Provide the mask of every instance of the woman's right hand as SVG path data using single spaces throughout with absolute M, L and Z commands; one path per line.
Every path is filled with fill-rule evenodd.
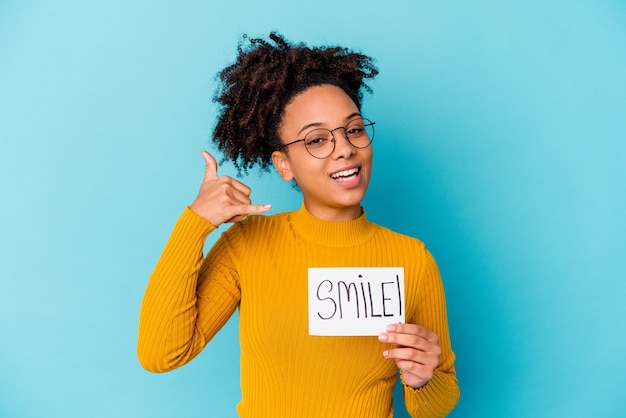
M 206 168 L 204 178 L 197 197 L 189 207 L 196 213 L 206 219 L 212 224 L 217 227 L 226 222 L 235 222 L 244 218 L 249 214 L 266 212 L 271 209 L 271 205 L 252 205 L 250 198 L 251 189 L 239 181 L 227 176 L 218 177 L 217 170 L 217 163 L 213 156 L 206 151 L 202 151 L 202 155 L 206 163 Z

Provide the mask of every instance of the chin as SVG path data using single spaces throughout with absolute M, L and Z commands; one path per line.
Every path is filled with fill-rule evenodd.
M 364 197 L 364 194 L 360 194 L 359 196 L 354 196 L 353 198 L 349 198 L 340 202 L 340 206 L 343 207 L 348 208 L 357 206 L 361 206 L 361 203 Z

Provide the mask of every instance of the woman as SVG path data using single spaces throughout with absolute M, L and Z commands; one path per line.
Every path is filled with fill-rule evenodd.
M 459 394 L 449 336 L 442 283 L 435 262 L 421 242 L 368 222 L 361 206 L 372 171 L 373 123 L 361 115 L 360 107 L 365 80 L 378 74 L 371 58 L 342 48 L 313 48 L 290 44 L 274 32 L 268 41 L 244 38 L 236 63 L 221 72 L 222 87 L 215 98 L 223 107 L 213 136 L 221 151 L 243 172 L 257 165 L 267 170 L 272 163 L 284 181 L 295 182 L 304 195 L 301 209 L 266 217 L 271 205 L 252 205 L 249 188 L 234 178 L 218 176 L 216 160 L 205 151 L 206 173 L 197 198 L 181 215 L 150 279 L 141 308 L 138 353 L 143 368 L 160 373 L 181 366 L 196 356 L 238 308 L 240 330 L 242 399 L 236 408 L 241 417 L 393 417 L 392 391 L 400 369 L 406 408 L 412 416 L 445 416 L 456 404 Z M 392 267 L 404 267 L 406 323 L 390 324 L 377 338 L 360 336 L 309 336 L 307 304 L 309 267 Z M 227 221 L 233 223 L 204 258 L 202 251 L 206 236 Z

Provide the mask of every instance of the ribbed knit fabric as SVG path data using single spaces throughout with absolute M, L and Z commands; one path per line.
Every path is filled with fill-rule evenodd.
M 432 380 L 420 389 L 404 388 L 405 405 L 412 417 L 443 417 L 456 405 L 459 393 L 448 329 L 443 288 L 435 261 L 420 241 L 391 231 L 368 221 L 365 215 L 349 222 L 326 222 L 313 217 L 303 206 L 300 210 L 271 216 L 251 216 L 235 224 L 224 233 L 204 258 L 203 247 L 206 236 L 216 228 L 187 207 L 179 219 L 150 279 L 141 308 L 138 345 L 138 356 L 143 367 L 153 372 L 164 372 L 183 365 L 195 357 L 238 307 L 241 351 L 241 378 L 242 398 L 236 409 L 241 417 L 331 417 L 388 418 L 393 416 L 392 394 L 398 371 L 394 361 L 383 358 L 382 352 L 391 345 L 380 343 L 376 337 L 323 337 L 308 335 L 308 267 L 405 267 L 406 322 L 423 326 L 439 334 L 442 353 L 439 366 Z

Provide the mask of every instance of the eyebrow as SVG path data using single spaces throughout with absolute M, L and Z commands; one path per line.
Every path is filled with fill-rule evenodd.
M 297 135 L 299 135 L 304 131 L 310 128 L 315 127 L 319 127 L 323 125 L 323 123 L 319 122 L 315 122 L 304 125 Z M 362 115 L 358 112 L 354 112 L 346 117 L 344 120 L 346 122 L 357 116 L 361 116 Z

